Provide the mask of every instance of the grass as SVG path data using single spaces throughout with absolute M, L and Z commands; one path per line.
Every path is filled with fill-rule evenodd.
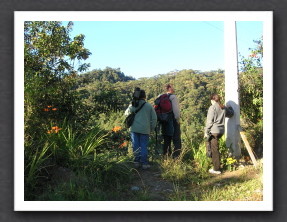
M 237 170 L 230 172 L 224 168 L 225 171 L 223 175 L 214 176 L 207 173 L 211 165 L 211 159 L 206 157 L 205 150 L 205 144 L 196 144 L 186 138 L 180 155 L 177 159 L 167 156 L 163 157 L 162 155 L 156 153 L 150 156 L 153 168 L 147 171 L 148 176 L 142 179 L 143 188 L 135 191 L 131 189 L 135 178 L 141 177 L 140 172 L 132 168 L 132 153 L 124 154 L 120 153 L 115 149 L 107 149 L 103 148 L 107 141 L 106 137 L 100 130 L 96 128 L 89 133 L 85 135 L 78 132 L 73 132 L 68 125 L 63 125 L 60 132 L 43 137 L 43 141 L 36 143 L 27 144 L 25 147 L 26 168 L 25 169 L 25 200 L 67 201 L 152 201 L 158 198 L 171 201 L 259 201 L 263 200 L 262 165 L 256 169 L 252 167 L 247 167 L 242 170 Z M 49 166 L 44 162 L 48 162 L 58 167 L 66 167 L 71 171 L 73 176 L 62 178 L 52 179 L 48 172 Z M 151 178 L 151 184 L 159 183 L 163 180 L 171 185 L 173 192 L 166 192 L 163 190 L 152 191 L 149 186 L 145 186 L 146 181 L 153 173 L 157 173 L 159 178 L 155 177 Z M 222 155 L 221 164 L 227 164 L 228 149 L 224 147 L 221 150 Z M 51 179 L 43 180 L 37 180 L 43 176 Z M 227 177 L 228 174 L 237 176 L 231 176 Z M 223 147 L 224 142 L 220 141 Z
M 219 181 L 216 183 L 211 184 L 204 187 L 199 195 L 200 196 L 200 200 L 205 201 L 262 201 L 262 185 L 259 180 L 261 179 L 257 178 L 254 178 L 246 180 L 243 178 L 232 178 L 234 179 Z
M 249 166 L 239 170 L 233 162 L 231 169 L 228 160 L 231 159 L 229 156 L 230 149 L 226 147 L 224 139 L 220 140 L 221 154 L 221 165 L 223 169 L 223 174 L 218 176 L 210 175 L 207 170 L 212 166 L 211 159 L 206 157 L 205 152 L 205 144 L 193 144 L 187 140 L 187 144 L 185 145 L 179 158 L 177 159 L 168 158 L 161 160 L 161 165 L 162 178 L 169 180 L 173 183 L 174 192 L 167 197 L 167 200 L 176 201 L 262 201 L 263 197 L 262 188 L 263 190 L 262 175 L 262 165 L 257 168 Z
M 172 160 L 168 160 L 171 165 L 166 172 L 163 168 L 167 161 L 162 160 L 162 165 L 158 165 L 158 169 L 154 169 L 155 171 L 160 170 L 161 174 L 160 180 L 170 181 L 173 187 L 173 192 L 167 193 L 160 190 L 155 192 L 158 195 L 160 191 L 167 201 L 263 201 L 262 187 L 262 167 L 256 169 L 252 166 L 236 171 L 223 173 L 223 175 L 209 175 L 200 178 L 193 169 L 187 167 L 187 163 L 183 164 Z M 62 181 L 58 183 L 50 182 L 45 191 L 38 198 L 38 200 L 55 201 L 78 201 L 82 200 L 89 201 L 153 201 L 155 196 L 154 192 L 145 186 L 137 191 L 132 191 L 131 187 L 135 178 L 134 174 L 138 173 L 127 165 L 120 165 L 124 163 L 118 163 L 114 162 L 113 166 L 109 166 L 105 169 L 95 170 L 85 174 L 79 172 L 76 177 L 71 178 L 67 181 Z M 177 173 L 172 178 L 170 173 Z M 225 178 L 226 173 L 231 175 Z M 151 181 L 156 184 L 159 181 Z M 152 174 L 154 171 L 146 172 Z M 178 174 L 180 168 L 182 172 Z
M 202 192 L 201 199 L 201 200 L 206 201 L 258 201 L 262 201 L 262 195 L 261 193 L 262 187 L 258 185 L 257 181 L 258 180 L 254 179 L 253 180 L 240 182 L 241 181 L 235 181 L 227 183 L 229 184 L 224 184 L 222 188 L 216 186 L 210 187 Z
M 216 176 L 210 176 L 206 178 L 199 183 L 191 183 L 185 186 L 180 187 L 177 183 L 175 186 L 175 192 L 170 196 L 170 200 L 181 201 L 262 201 L 263 199 L 262 167 L 255 169 L 252 165 L 246 168 L 237 172 L 233 172 L 237 176 L 231 176 L 234 174 L 230 174 L 230 177 L 224 177 L 224 174 Z
M 33 193 L 37 187 L 37 186 L 39 182 L 42 178 L 43 177 L 42 172 L 45 171 L 45 167 L 43 164 L 50 156 L 52 154 L 47 154 L 49 149 L 52 146 L 48 143 L 45 143 L 42 149 L 35 148 L 35 144 L 31 144 L 31 147 L 33 147 L 33 149 L 29 149 L 26 145 L 25 148 L 25 154 L 26 160 L 24 172 L 25 176 L 25 200 L 33 197 L 33 194 L 30 193 Z
M 167 179 L 173 181 L 183 181 L 181 182 L 188 180 L 188 176 L 192 170 L 193 169 L 190 163 L 184 162 L 181 161 L 181 158 L 175 159 L 174 159 L 170 157 L 166 157 L 160 162 L 161 170 L 161 174 L 163 179 Z

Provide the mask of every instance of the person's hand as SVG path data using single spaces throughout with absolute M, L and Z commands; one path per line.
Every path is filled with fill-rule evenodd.
M 208 136 L 208 134 L 206 132 L 204 135 L 204 138 L 207 138 Z

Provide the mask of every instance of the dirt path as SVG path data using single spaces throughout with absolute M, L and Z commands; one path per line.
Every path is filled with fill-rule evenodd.
M 146 170 L 138 169 L 134 171 L 135 180 L 132 183 L 131 189 L 137 190 L 138 187 L 140 191 L 141 190 L 145 190 L 148 194 L 151 199 L 155 201 L 166 200 L 166 195 L 174 192 L 174 187 L 171 181 L 166 180 L 161 177 L 161 173 L 159 169 L 156 167 L 152 166 L 150 169 Z

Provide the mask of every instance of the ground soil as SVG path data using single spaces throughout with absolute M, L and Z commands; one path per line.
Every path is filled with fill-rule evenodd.
M 138 169 L 134 171 L 134 178 L 135 178 L 131 184 L 131 189 L 134 188 L 138 187 L 140 189 L 138 190 L 143 190 L 147 191 L 148 196 L 153 200 L 158 201 L 162 200 L 166 200 L 166 194 L 169 194 L 174 192 L 174 187 L 172 182 L 168 180 L 166 180 L 161 177 L 161 173 L 158 167 L 154 167 L 152 166 L 151 168 L 146 170 Z

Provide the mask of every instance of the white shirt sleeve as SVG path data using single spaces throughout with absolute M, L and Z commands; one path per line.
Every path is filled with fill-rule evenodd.
M 172 102 L 172 107 L 174 115 L 175 118 L 178 123 L 179 123 L 180 119 L 180 110 L 178 98 L 174 95 L 172 95 L 171 94 L 170 99 Z

